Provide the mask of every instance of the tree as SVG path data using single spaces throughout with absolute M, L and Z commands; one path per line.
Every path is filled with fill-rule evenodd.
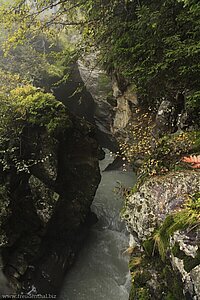
M 145 0 L 81 0 L 77 1 L 69 0 L 61 0 L 57 2 L 39 0 L 41 1 L 36 1 L 34 8 L 29 6 L 26 1 L 14 2 L 7 11 L 4 6 L 2 10 L 6 16 L 11 15 L 6 27 L 11 21 L 18 24 L 13 35 L 13 27 L 10 32 L 14 40 L 29 29 L 33 31 L 37 28 L 47 29 L 52 25 L 58 30 L 72 26 L 76 26 L 83 38 L 81 46 L 86 50 L 92 46 L 100 50 L 100 61 L 108 73 L 116 73 L 127 84 L 134 83 L 141 103 L 148 107 L 155 107 L 164 99 L 175 101 L 177 93 L 185 94 L 187 106 L 194 113 L 199 110 L 200 80 L 199 56 L 200 52 L 199 32 L 200 20 L 200 3 L 196 0 L 157 0 L 153 1 Z M 53 14 L 50 12 L 55 9 Z

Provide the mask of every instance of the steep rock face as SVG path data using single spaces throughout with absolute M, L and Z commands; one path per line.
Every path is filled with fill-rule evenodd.
M 137 100 L 137 96 L 135 92 L 134 91 L 134 86 L 131 85 L 127 86 L 125 90 L 121 91 L 119 87 L 119 83 L 117 82 L 115 78 L 113 78 L 113 94 L 116 98 L 117 102 L 117 105 L 115 109 L 115 115 L 112 130 L 114 134 L 115 134 L 124 129 L 127 125 L 132 115 L 132 106 L 134 106 L 134 107 L 138 104 Z
M 57 86 L 54 86 L 52 89 L 56 98 L 57 99 L 65 104 L 65 105 L 69 110 L 70 112 L 79 117 L 85 119 L 91 123 L 94 124 L 94 114 L 96 106 L 96 105 L 92 96 L 86 88 L 82 79 L 80 75 L 80 73 L 77 62 L 76 62 L 70 66 L 69 78 L 68 78 L 67 82 L 63 82 Z
M 69 79 L 66 83 L 62 83 L 56 87 L 52 87 L 55 97 L 64 103 L 72 113 L 82 118 L 87 120 L 91 123 L 96 125 L 97 129 L 97 138 L 99 143 L 102 147 L 107 148 L 113 152 L 119 151 L 119 147 L 116 138 L 126 127 L 132 115 L 132 108 L 138 104 L 137 97 L 133 85 L 124 85 L 122 80 L 113 75 L 111 79 L 104 71 L 97 66 L 97 61 L 96 54 L 90 54 L 81 61 L 75 62 L 71 67 Z
M 93 218 L 90 208 L 95 192 L 100 180 L 100 175 L 98 163 L 99 149 L 95 137 L 95 128 L 85 121 L 71 115 L 66 109 L 62 108 L 65 112 L 66 122 L 62 123 L 51 134 L 40 120 L 35 124 L 26 123 L 20 136 L 20 148 L 11 141 L 7 148 L 11 147 L 16 152 L 7 158 L 10 167 L 6 170 L 1 167 L 1 204 L 2 208 L 0 218 L 1 242 L 1 251 L 4 272 L 11 283 L 13 291 L 34 294 L 56 293 L 62 283 L 63 277 L 66 271 L 72 264 L 77 251 L 87 232 L 87 229 Z M 54 121 L 59 124 L 59 111 Z
M 70 75 L 68 80 L 66 83 L 62 83 L 56 87 L 53 87 L 53 92 L 57 99 L 63 102 L 66 106 L 73 114 L 82 118 L 88 121 L 92 124 L 96 125 L 97 129 L 96 135 L 99 143 L 101 146 L 109 149 L 112 151 L 117 151 L 118 147 L 115 139 L 111 132 L 111 127 L 113 119 L 113 103 L 111 105 L 108 100 L 109 99 L 113 102 L 114 100 L 112 96 L 112 88 L 110 79 L 107 77 L 103 71 L 92 67 L 90 61 L 90 65 L 85 65 L 83 62 L 79 61 L 74 63 L 71 67 Z M 91 58 L 92 62 L 94 60 Z
M 153 257 L 156 252 L 155 243 L 160 242 L 157 237 L 154 242 L 147 242 L 148 240 L 152 241 L 157 229 L 164 223 L 163 238 L 167 238 L 167 233 L 168 227 L 166 216 L 174 214 L 184 208 L 184 204 L 189 196 L 200 191 L 200 173 L 197 171 L 183 171 L 171 172 L 162 176 L 155 176 L 146 180 L 134 194 L 127 199 L 124 215 L 128 229 L 132 237 L 132 247 L 137 243 L 140 249 L 138 257 L 133 253 L 131 261 L 132 271 L 135 277 L 135 284 L 130 299 L 136 299 L 138 295 L 138 291 L 142 288 L 144 293 L 148 294 L 149 299 L 168 299 L 167 296 L 173 295 L 174 299 L 200 299 L 200 283 L 199 279 L 200 257 L 200 235 L 199 226 L 195 225 L 178 230 L 172 231 L 169 241 L 169 249 L 161 249 L 168 252 L 165 263 L 156 255 Z M 181 286 L 183 284 L 184 293 L 172 287 L 177 285 Z M 140 276 L 145 275 L 140 283 L 138 281 L 139 275 L 134 272 L 139 272 Z M 170 270 L 171 276 L 167 276 L 166 267 Z M 154 280 L 157 284 L 152 284 Z M 168 288 L 171 284 L 171 290 Z M 163 291 L 163 294 L 158 291 Z
M 87 89 L 93 97 L 95 104 L 94 117 L 95 123 L 98 129 L 98 135 L 100 143 L 103 147 L 110 149 L 112 151 L 116 152 L 118 149 L 117 143 L 112 132 L 112 126 L 115 113 L 114 109 L 116 105 L 116 100 L 113 96 L 112 83 L 111 79 L 108 77 L 104 71 L 97 67 L 97 60 L 94 53 L 93 55 L 86 56 L 83 61 L 78 61 L 78 66 L 81 77 Z

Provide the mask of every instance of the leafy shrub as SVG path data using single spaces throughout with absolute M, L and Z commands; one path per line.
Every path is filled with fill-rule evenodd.
M 153 116 L 151 112 L 144 112 L 139 109 L 136 109 L 136 110 L 128 124 L 126 130 L 126 135 L 129 135 L 127 140 L 127 136 L 123 136 L 119 138 L 119 141 L 120 151 L 125 158 L 130 162 L 132 162 L 138 158 L 143 158 L 151 153 L 153 148 L 155 145 L 156 141 L 154 137 L 152 136 L 153 120 Z
M 29 172 L 29 168 L 34 165 L 45 161 L 46 157 L 40 157 L 38 153 L 37 142 L 38 137 L 45 132 L 52 138 L 59 138 L 59 135 L 72 125 L 67 111 L 65 107 L 61 102 L 57 101 L 52 94 L 45 93 L 41 90 L 30 85 L 22 85 L 17 87 L 16 87 L 10 91 L 1 91 L 0 96 L 1 105 L 0 110 L 0 114 L 2 117 L 0 120 L 0 165 L 3 171 L 12 167 L 16 168 L 17 172 Z M 29 143 L 32 143 L 33 153 L 25 153 Z
M 57 132 L 62 129 L 66 129 L 70 125 L 66 109 L 64 105 L 61 102 L 57 101 L 53 95 L 49 93 L 43 93 L 41 90 L 30 85 L 27 85 L 23 87 L 18 87 L 10 92 L 10 97 L 13 104 L 14 109 L 15 113 L 15 118 L 23 124 L 36 125 L 41 127 L 45 127 L 49 133 L 53 133 Z
M 188 167 L 185 164 L 181 162 L 181 157 L 186 154 L 200 151 L 200 148 L 198 144 L 198 141 L 200 134 L 199 132 L 184 132 L 178 133 L 167 135 L 157 141 L 155 147 L 148 157 L 147 156 L 144 162 L 139 171 L 141 175 L 154 175 L 163 174 L 171 170 L 175 170 Z
M 158 139 L 154 135 L 154 114 L 150 111 L 145 112 L 138 109 L 136 109 L 125 131 L 125 134 L 119 137 L 120 151 L 123 157 L 130 163 L 137 164 L 137 160 L 140 160 L 140 166 L 139 171 L 140 175 L 152 175 L 163 174 L 170 170 L 175 170 L 178 168 L 187 168 L 186 164 L 181 162 L 181 156 L 189 154 L 195 154 L 200 152 L 200 131 L 193 131 L 177 132 L 173 134 L 168 134 Z

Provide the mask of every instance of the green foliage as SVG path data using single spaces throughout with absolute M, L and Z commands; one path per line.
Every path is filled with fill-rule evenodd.
M 37 37 L 29 36 L 23 44 L 17 45 L 9 50 L 6 54 L 3 51 L 3 44 L 6 40 L 6 34 L 3 34 L 1 38 L 2 40 L 0 44 L 0 68 L 5 71 L 14 74 L 19 74 L 19 76 L 27 81 L 32 84 L 36 86 L 44 88 L 48 91 L 62 80 L 66 81 L 68 77 L 68 68 L 69 64 L 73 61 L 76 54 L 72 45 L 68 41 L 64 34 L 60 34 L 56 37 L 50 37 L 40 33 Z
M 109 71 L 115 70 L 123 75 L 128 81 L 136 83 L 139 98 L 143 103 L 153 107 L 163 99 L 173 99 L 178 91 L 185 91 L 186 97 L 186 106 L 190 115 L 198 121 L 199 111 L 199 29 L 199 2 L 194 10 L 191 3 L 185 6 L 180 2 L 176 1 L 140 1 L 140 5 L 135 1 L 127 1 L 121 10 L 121 14 L 117 15 L 117 8 L 113 9 L 113 12 L 105 12 L 111 14 L 108 22 L 102 25 L 104 31 L 99 29 L 99 41 L 102 46 L 103 58 Z M 112 51 L 107 51 L 108 44 Z M 117 7 L 123 6 L 121 1 Z
M 153 237 L 153 238 L 163 261 L 165 260 L 167 251 L 169 250 L 169 244 L 170 238 L 173 234 L 174 232 L 178 230 L 182 230 L 198 226 L 200 225 L 200 194 L 199 192 L 190 196 L 186 203 L 185 204 L 184 208 L 179 211 L 175 212 L 172 214 L 167 216 L 164 222 L 160 227 L 155 233 Z
M 131 258 L 129 265 L 130 270 L 132 279 L 132 284 L 130 294 L 130 300 L 152 299 L 161 299 L 181 300 L 185 299 L 183 292 L 183 285 L 177 273 L 173 269 L 169 261 L 163 262 L 158 255 L 149 255 L 143 252 L 136 254 L 134 253 Z M 156 277 L 156 285 L 152 285 L 152 281 L 154 282 Z
M 10 92 L 10 98 L 13 102 L 15 117 L 17 120 L 23 124 L 35 125 L 41 127 L 45 127 L 49 133 L 54 133 L 67 128 L 70 126 L 69 120 L 67 117 L 66 108 L 61 102 L 57 101 L 53 95 L 48 93 L 43 93 L 41 90 L 29 85 L 23 87 L 19 87 L 15 89 Z
M 148 239 L 144 241 L 142 245 L 144 249 L 147 256 L 153 256 L 155 248 L 155 244 L 153 240 L 154 239 Z
M 181 283 L 181 281 L 178 275 L 174 274 L 176 273 L 172 271 L 172 267 L 168 264 L 164 266 L 162 273 L 163 277 L 166 279 L 167 284 L 169 287 L 169 291 L 165 299 L 166 300 L 180 300 L 185 298 L 185 296 L 183 294 L 183 286 Z M 172 275 L 173 273 L 173 277 Z
M 18 74 L 14 74 L 5 71 L 0 68 L 0 95 L 1 97 L 6 93 L 18 86 L 19 85 L 24 83 Z M 25 81 L 24 82 L 25 84 Z
M 178 91 L 185 91 L 189 96 L 199 91 L 199 27 L 199 15 L 200 11 L 198 3 L 188 1 L 186 6 L 183 1 L 171 0 L 154 1 L 152 2 L 145 0 L 139 1 L 114 1 L 110 0 L 103 4 L 99 1 L 86 1 L 86 6 L 89 12 L 86 16 L 87 21 L 98 20 L 90 24 L 85 29 L 84 33 L 91 43 L 91 38 L 101 51 L 101 58 L 104 65 L 108 72 L 116 72 L 120 74 L 129 82 L 134 82 L 141 100 L 152 107 L 163 98 L 173 99 Z
M 148 289 L 147 289 L 143 287 L 136 289 L 132 286 L 130 293 L 129 299 L 132 300 L 136 300 L 134 299 L 141 300 L 149 300 L 152 298 L 150 298 Z
M 188 96 L 186 105 L 188 106 L 188 109 L 193 110 L 198 109 L 200 105 L 200 91 L 198 91 L 192 94 L 193 95 Z
M 173 101 L 178 91 L 185 92 L 187 105 L 191 114 L 200 114 L 194 108 L 199 108 L 199 90 L 200 82 L 199 69 L 200 42 L 199 44 L 200 6 L 199 1 L 163 0 L 150 1 L 146 0 L 135 1 L 129 0 L 122 0 L 116 1 L 112 0 L 104 1 L 88 0 L 84 1 L 80 0 L 76 2 L 69 0 L 53 3 L 49 1 L 40 0 L 34 5 L 25 1 L 15 1 L 3 5 L 0 12 L 4 18 L 4 26 L 8 33 L 8 43 L 19 44 L 22 38 L 26 37 L 27 31 L 33 35 L 38 28 L 48 32 L 52 25 L 57 32 L 64 28 L 67 32 L 71 26 L 80 32 L 82 36 L 82 42 L 79 37 L 77 44 L 86 51 L 96 48 L 100 50 L 99 58 L 102 64 L 109 73 L 113 73 L 125 81 L 125 87 L 127 82 L 135 84 L 140 101 L 147 106 L 155 107 L 161 100 L 167 98 Z
M 9 92 L 8 88 L 3 86 L 0 92 L 0 114 L 2 117 L 0 120 L 0 168 L 4 171 L 13 167 L 19 172 L 29 172 L 30 167 L 38 163 L 44 162 L 46 158 L 37 158 L 38 153 L 26 153 L 26 148 L 28 147 L 28 143 L 32 143 L 36 145 L 35 147 L 37 148 L 37 143 L 38 135 L 46 132 L 49 135 L 54 139 L 58 139 L 60 135 L 71 126 L 71 121 L 69 120 L 68 113 L 64 105 L 60 102 L 55 100 L 54 96 L 51 94 L 42 92 L 42 90 L 26 84 L 19 80 L 15 83 L 16 87 Z M 8 74 L 4 74 L 5 78 L 16 78 Z M 31 138 L 32 135 L 33 141 Z

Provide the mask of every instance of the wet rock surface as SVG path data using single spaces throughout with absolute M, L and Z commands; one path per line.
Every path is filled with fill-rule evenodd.
M 1 201 L 2 208 L 0 217 L 1 243 L 2 268 L 11 285 L 13 293 L 45 294 L 50 293 L 56 294 L 61 286 L 64 274 L 74 261 L 75 256 L 81 244 L 87 233 L 88 228 L 94 220 L 91 213 L 90 208 L 96 190 L 100 181 L 100 175 L 98 162 L 100 150 L 96 140 L 94 126 L 72 115 L 66 109 L 66 117 L 69 121 L 67 125 L 53 135 L 49 134 L 42 125 L 26 128 L 21 136 L 21 140 L 23 152 L 19 158 L 24 163 L 30 160 L 34 163 L 20 172 L 13 166 L 9 169 L 1 172 L 1 182 L 2 186 Z

